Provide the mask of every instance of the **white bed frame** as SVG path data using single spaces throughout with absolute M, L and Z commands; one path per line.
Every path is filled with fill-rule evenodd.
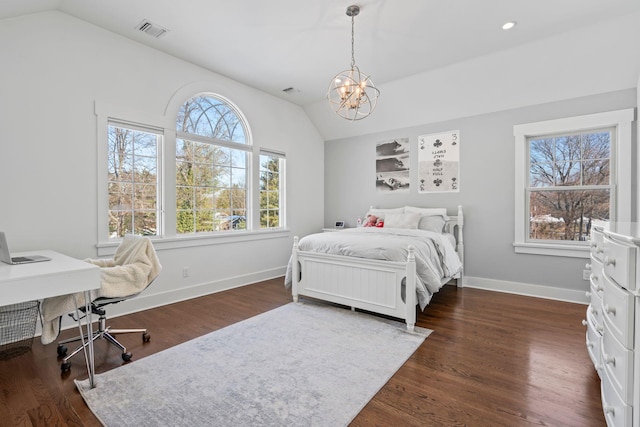
M 416 266 L 413 246 L 408 246 L 408 256 L 406 262 L 375 260 L 299 250 L 297 235 L 294 239 L 292 255 L 292 293 L 294 302 L 298 302 L 300 296 L 306 296 L 348 306 L 355 310 L 356 308 L 394 317 L 404 319 L 408 330 L 413 331 L 416 320 Z M 450 216 L 445 226 L 445 231 L 456 236 L 456 250 L 463 264 L 463 270 L 454 277 L 458 287 L 463 287 L 464 261 L 463 228 L 463 215 L 462 206 L 458 206 L 458 216 Z M 403 300 L 402 291 L 403 281 L 406 288 L 406 299 Z

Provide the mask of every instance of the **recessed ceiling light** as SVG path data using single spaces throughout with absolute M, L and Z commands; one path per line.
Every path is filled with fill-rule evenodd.
M 506 22 L 502 27 L 502 29 L 507 30 L 511 29 L 516 26 L 517 22 L 515 21 L 508 21 L 510 22 Z

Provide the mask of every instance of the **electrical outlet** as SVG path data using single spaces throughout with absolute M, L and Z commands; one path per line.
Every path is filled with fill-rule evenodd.
M 590 270 L 583 270 L 583 280 L 587 281 L 590 280 L 590 274 L 591 274 Z
M 189 267 L 183 267 L 183 278 L 188 278 L 189 276 Z

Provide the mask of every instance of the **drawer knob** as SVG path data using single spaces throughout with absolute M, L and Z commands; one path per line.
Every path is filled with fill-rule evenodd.
M 596 253 L 603 253 L 604 251 L 604 249 L 602 247 L 598 246 L 596 246 Z
M 585 266 L 585 267 L 587 270 L 591 270 L 591 264 L 589 263 L 588 262 Z
M 587 291 L 588 292 L 585 292 L 586 297 L 589 297 L 587 298 L 591 297 L 591 292 Z
M 593 241 L 591 242 L 590 243 L 590 247 L 595 247 L 597 246 L 597 242 Z
M 581 322 L 583 326 L 587 326 L 587 322 L 584 318 Z
M 603 334 L 604 330 L 603 326 L 598 326 L 600 325 L 596 326 L 596 330 L 599 334 Z
M 607 364 L 609 364 L 615 367 L 615 358 L 614 356 L 603 353 L 604 362 Z
M 616 264 L 616 259 L 608 256 L 606 256 L 604 260 L 605 265 L 610 265 L 615 266 Z
M 591 307 L 591 312 L 595 315 L 597 316 L 598 314 L 598 309 L 595 307 Z
M 591 277 L 594 282 L 597 282 L 599 280 L 597 275 L 593 274 L 592 273 Z
M 616 308 L 614 307 L 610 307 L 609 305 L 605 305 L 604 307 L 604 311 L 609 314 L 615 315 L 616 313 Z
M 587 340 L 586 342 L 586 346 L 590 349 L 592 349 L 594 346 L 593 342 Z
M 615 416 L 615 410 L 613 406 L 605 405 L 603 409 L 604 413 L 606 414 L 610 414 L 611 416 Z

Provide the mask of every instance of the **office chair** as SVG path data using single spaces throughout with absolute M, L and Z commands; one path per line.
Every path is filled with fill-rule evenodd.
M 89 345 L 89 340 L 94 341 L 101 337 L 120 349 L 123 361 L 127 362 L 131 360 L 132 354 L 113 335 L 132 333 L 141 333 L 143 342 L 150 342 L 150 337 L 146 328 L 126 329 L 112 329 L 106 325 L 106 306 L 135 298 L 155 280 L 162 268 L 149 238 L 140 236 L 126 235 L 116 251 L 113 259 L 91 259 L 85 260 L 101 267 L 101 288 L 91 302 L 90 307 L 91 313 L 86 313 L 83 306 L 80 311 L 85 312 L 83 316 L 98 315 L 98 329 L 94 331 L 92 337 L 80 336 L 58 342 L 57 352 L 59 357 L 64 357 L 61 366 L 62 373 L 69 371 L 71 366 L 70 359 Z M 84 339 L 84 344 L 77 348 L 67 356 L 68 349 L 65 344 Z M 75 313 L 68 314 L 76 320 Z

